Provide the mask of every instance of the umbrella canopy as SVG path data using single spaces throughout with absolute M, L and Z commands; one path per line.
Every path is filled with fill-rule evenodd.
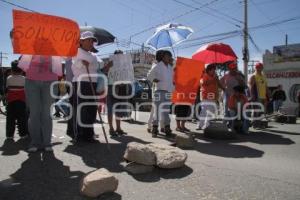
M 165 48 L 171 48 L 189 38 L 193 32 L 194 31 L 190 28 L 179 24 L 166 24 L 168 25 L 164 25 L 157 28 L 156 31 L 153 36 L 152 36 L 147 40 L 146 45 L 154 49 L 155 50 L 157 50 Z
M 213 43 L 204 46 L 199 49 L 198 50 L 192 57 L 193 59 L 201 61 L 207 64 L 210 63 L 223 63 L 237 60 L 237 56 L 229 45 L 222 43 Z
M 91 31 L 97 39 L 98 41 L 97 45 L 101 45 L 103 44 L 110 43 L 114 42 L 115 38 L 116 37 L 112 35 L 112 34 L 107 31 L 103 29 L 90 26 L 84 26 L 80 27 L 80 32 Z

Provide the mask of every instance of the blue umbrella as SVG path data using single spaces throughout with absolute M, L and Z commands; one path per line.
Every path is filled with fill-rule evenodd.
M 193 32 L 191 28 L 184 26 L 180 24 L 170 24 L 172 23 L 158 27 L 155 32 L 154 35 L 147 40 L 146 45 L 156 50 L 167 48 L 171 48 L 189 38 Z

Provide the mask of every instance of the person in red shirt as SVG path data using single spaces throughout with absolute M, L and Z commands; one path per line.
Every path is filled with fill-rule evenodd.
M 244 87 L 239 85 L 234 87 L 234 92 L 230 97 L 228 103 L 229 113 L 232 120 L 231 125 L 232 132 L 233 131 L 237 131 L 242 134 L 248 134 L 249 132 L 249 121 L 245 115 L 244 117 L 244 111 L 243 113 L 244 105 L 249 101 L 244 93 Z M 242 121 L 242 125 L 241 130 L 236 130 L 236 126 L 238 121 Z
M 7 107 L 6 131 L 6 135 L 7 139 L 13 139 L 15 130 L 16 122 L 17 122 L 20 137 L 23 138 L 27 137 L 28 133 L 27 124 L 27 116 L 26 112 L 25 93 L 24 88 L 25 82 L 25 78 L 22 74 L 23 72 L 18 66 L 18 61 L 16 60 L 11 63 L 11 67 L 12 75 L 8 76 L 7 78 L 6 87 L 7 91 L 6 96 L 8 104 Z
M 220 82 L 217 75 L 216 74 L 216 65 L 214 64 L 207 64 L 205 68 L 205 72 L 202 77 L 200 81 L 200 88 L 201 110 L 198 124 L 198 128 L 195 130 L 199 130 L 207 128 L 209 125 L 209 121 L 213 119 L 217 110 L 217 102 L 218 98 L 219 88 L 224 89 L 220 83 Z

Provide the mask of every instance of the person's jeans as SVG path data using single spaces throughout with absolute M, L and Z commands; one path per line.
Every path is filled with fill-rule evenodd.
M 151 109 L 148 121 L 148 129 L 152 130 L 150 129 L 152 129 L 152 125 L 154 113 L 154 108 L 152 105 Z M 162 128 L 166 127 L 165 126 L 162 122 L 161 120 L 160 123 L 160 127 Z
M 52 129 L 51 106 L 54 100 L 50 93 L 50 88 L 52 81 L 38 81 L 26 79 L 25 85 L 26 101 L 29 108 L 29 113 L 28 128 L 31 139 L 31 146 L 35 147 L 39 147 L 41 148 L 51 146 Z
M 169 125 L 170 125 L 170 118 L 169 116 L 171 103 L 170 100 L 170 93 L 167 91 L 162 90 L 158 90 L 154 92 L 154 100 L 153 98 L 154 105 L 154 109 L 152 125 L 154 126 L 158 126 L 158 123 L 159 121 L 166 126 Z
M 245 116 L 241 116 L 241 119 L 239 120 L 242 120 L 242 133 L 243 133 L 247 134 L 249 130 L 250 123 L 248 119 L 246 119 L 247 117 Z M 233 118 L 235 118 L 231 120 L 231 130 L 235 130 L 235 122 L 236 124 L 237 115 L 236 111 L 232 110 L 229 110 L 230 117 Z M 242 115 L 242 113 L 240 114 Z
M 282 100 L 274 100 L 273 103 L 273 110 L 274 112 L 278 112 L 280 108 L 281 106 L 282 108 L 283 102 Z

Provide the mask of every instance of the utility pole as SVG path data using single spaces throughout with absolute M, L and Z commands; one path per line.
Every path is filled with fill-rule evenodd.
M 248 62 L 249 58 L 248 41 L 248 0 L 244 0 L 244 28 L 243 32 L 244 40 L 243 54 L 244 68 L 244 73 L 246 84 L 248 80 Z

